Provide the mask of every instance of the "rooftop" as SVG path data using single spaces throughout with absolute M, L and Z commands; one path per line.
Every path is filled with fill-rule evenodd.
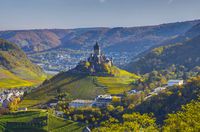
M 110 95 L 98 95 L 97 98 L 98 98 L 111 99 L 112 99 L 112 96 Z
M 91 100 L 81 100 L 77 99 L 70 102 L 73 103 L 93 103 L 95 101 Z
M 169 80 L 168 83 L 175 83 L 182 82 L 184 80 Z

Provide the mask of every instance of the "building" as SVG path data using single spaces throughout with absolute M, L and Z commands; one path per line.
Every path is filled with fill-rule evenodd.
M 11 101 L 9 99 L 5 99 L 2 104 L 2 107 L 7 108 L 8 108 L 8 106 Z
M 62 117 L 64 113 L 63 111 L 55 111 L 55 114 L 58 116 Z
M 82 71 L 86 72 L 86 71 L 90 73 L 103 73 L 105 74 L 107 72 L 104 65 L 105 65 L 109 67 L 113 66 L 113 61 L 111 57 L 111 59 L 107 58 L 104 54 L 101 53 L 101 50 L 99 45 L 96 41 L 96 44 L 94 46 L 93 53 L 91 53 L 88 59 L 86 60 L 88 61 L 80 61 L 76 68 L 78 71 Z
M 50 107 L 54 107 L 57 106 L 57 103 L 50 103 L 49 105 Z
M 89 127 L 85 127 L 83 130 L 83 132 L 91 132 L 90 128 Z
M 94 106 L 98 107 L 102 107 L 106 106 L 112 102 L 112 96 L 110 95 L 98 95 L 95 99 L 95 101 L 93 105 Z
M 88 59 L 88 61 L 91 65 L 90 66 L 91 70 L 93 70 L 95 72 L 102 71 L 102 65 L 100 64 L 109 64 L 107 65 L 112 66 L 113 64 L 112 59 L 107 58 L 105 55 L 101 53 L 101 50 L 99 45 L 96 41 L 96 44 L 94 46 L 94 50 L 93 52 Z
M 18 108 L 18 111 L 25 111 L 29 110 L 25 107 L 26 108 Z
M 180 85 L 184 85 L 183 84 L 184 81 L 182 80 L 169 80 L 168 82 L 168 86 Z
M 159 87 L 155 88 L 153 92 L 156 93 L 157 93 L 167 88 L 165 87 Z
M 73 100 L 73 101 L 69 103 L 69 107 L 75 107 L 76 108 L 81 107 L 85 107 L 92 106 L 94 102 L 93 100 L 82 100 L 76 99 L 78 100 Z

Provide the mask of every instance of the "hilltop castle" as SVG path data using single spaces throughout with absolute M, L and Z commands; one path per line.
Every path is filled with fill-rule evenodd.
M 113 66 L 113 62 L 112 59 L 107 58 L 104 54 L 101 53 L 101 50 L 99 45 L 97 41 L 93 48 L 93 53 L 91 53 L 88 59 L 86 60 L 88 61 L 80 61 L 76 68 L 75 69 L 79 71 L 86 72 L 90 73 L 91 74 L 103 73 L 105 73 L 103 74 L 108 73 L 110 67 L 111 68 Z

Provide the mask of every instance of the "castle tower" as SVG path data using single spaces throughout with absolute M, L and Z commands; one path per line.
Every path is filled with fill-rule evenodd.
M 101 52 L 100 48 L 98 44 L 98 42 L 96 42 L 96 44 L 94 46 L 94 54 L 98 56 L 102 53 Z

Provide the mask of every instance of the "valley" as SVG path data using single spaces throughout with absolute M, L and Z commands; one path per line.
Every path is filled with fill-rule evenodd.
M 15 31 L 16 35 L 26 32 L 48 34 L 47 38 L 51 40 L 49 43 L 34 45 L 24 41 L 26 35 L 22 35 L 23 41 L 17 37 L 10 39 L 17 42 L 16 44 L 2 39 L 0 41 L 0 101 L 0 131 L 33 131 L 44 132 L 48 131 L 57 132 L 73 132 L 92 131 L 96 132 L 113 131 L 167 131 L 185 130 L 198 131 L 199 117 L 199 97 L 200 67 L 199 50 L 200 34 L 198 21 L 185 22 L 169 24 L 164 24 L 159 26 L 128 28 L 100 28 L 70 30 L 72 34 L 76 32 L 76 37 L 69 38 L 63 37 L 68 34 L 69 30 L 46 30 L 44 32 L 39 30 L 33 31 Z M 66 45 L 59 40 L 52 39 L 52 32 L 62 37 L 68 45 Z M 127 29 L 129 32 L 135 31 L 134 36 L 127 36 Z M 99 40 L 97 37 L 99 33 L 106 38 Z M 125 43 L 121 39 L 131 38 L 130 42 Z M 111 40 L 117 31 L 118 36 L 115 41 Z M 178 28 L 173 32 L 170 26 Z M 135 36 L 136 34 L 138 43 L 135 43 Z M 109 33 L 113 36 L 108 39 Z M 154 37 L 148 37 L 153 33 Z M 89 40 L 90 37 L 97 40 Z M 192 119 L 189 119 L 189 115 L 192 115 Z M 86 35 L 89 39 L 84 39 Z M 5 32 L 2 32 L 4 38 Z M 124 31 L 126 35 L 123 37 Z
M 0 0 L 0 132 L 200 132 L 200 12 L 200 0 Z
M 188 21 L 149 26 L 137 27 L 125 27 L 105 28 L 101 27 L 97 28 L 89 28 L 67 29 L 48 29 L 26 30 L 22 30 L 0 31 L 0 37 L 16 44 L 26 52 L 29 58 L 36 64 L 40 65 L 46 72 L 55 74 L 61 71 L 66 71 L 70 69 L 75 67 L 78 62 L 85 59 L 89 55 L 93 45 L 91 45 L 97 41 L 102 44 L 101 46 L 103 50 L 107 56 L 112 57 L 116 66 L 123 67 L 129 63 L 133 60 L 140 54 L 155 46 L 166 44 L 172 40 L 176 41 L 180 39 L 179 36 L 186 32 L 195 25 L 199 23 L 199 20 L 195 20 L 191 21 Z

